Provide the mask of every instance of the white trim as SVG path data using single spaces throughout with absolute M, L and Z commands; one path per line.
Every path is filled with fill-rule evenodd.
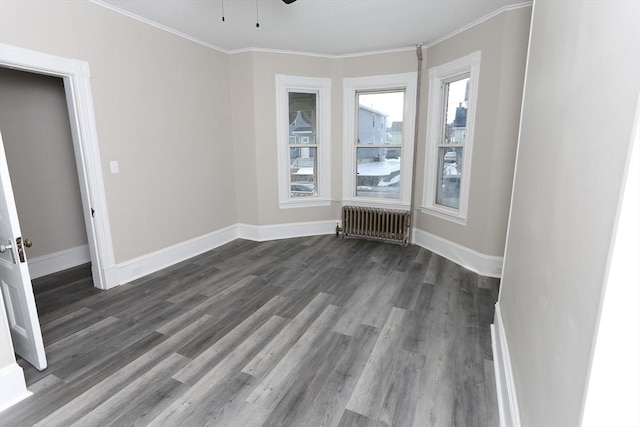
M 276 142 L 277 146 L 278 184 L 279 206 L 282 209 L 308 207 L 327 206 L 331 204 L 331 78 L 304 77 L 276 74 L 276 103 L 277 133 Z M 317 191 L 317 196 L 291 198 L 290 175 L 289 122 L 289 92 L 312 93 L 317 95 L 316 127 L 316 159 L 317 175 L 316 179 Z
M 187 34 L 146 18 L 101 0 L 87 0 L 90 2 L 135 20 L 195 43 L 222 53 L 231 55 L 252 52 L 268 53 L 316 57 L 332 59 L 349 58 L 354 57 L 410 51 L 415 50 L 415 47 L 404 47 L 371 51 L 353 53 L 337 55 L 300 51 L 294 51 L 281 49 L 254 47 L 250 47 L 234 49 L 226 49 Z M 498 13 L 494 13 L 490 16 L 493 16 Z
M 422 206 L 420 209 L 421 212 L 438 218 L 443 219 L 462 225 L 466 225 L 466 219 L 460 218 L 457 214 L 458 210 L 446 207 L 447 206 L 434 206 L 427 208 Z
M 256 241 L 264 241 L 298 237 L 333 234 L 337 225 L 340 221 L 334 220 L 320 221 L 258 226 L 245 224 L 238 224 L 238 237 Z
M 118 279 L 112 282 L 116 285 L 127 283 L 205 252 L 216 248 L 238 238 L 259 241 L 265 241 L 308 236 L 327 235 L 335 233 L 336 225 L 340 224 L 341 220 L 318 221 L 265 225 L 261 226 L 239 223 L 213 232 L 142 256 L 122 263 L 118 264 L 112 273 Z M 470 270 L 482 275 L 492 277 L 500 277 L 502 262 L 502 257 L 488 256 L 420 230 L 414 229 L 413 239 L 414 243 L 445 257 Z
M 0 369 L 0 412 L 1 412 L 28 397 L 34 394 L 28 390 L 27 391 L 23 370 L 18 364 L 14 362 L 7 366 Z
M 476 51 L 468 55 L 441 65 L 429 68 L 429 91 L 426 144 L 425 155 L 424 186 L 421 210 L 427 214 L 432 214 L 441 218 L 461 224 L 466 224 L 467 216 L 472 159 L 476 110 L 480 71 L 481 51 Z M 443 95 L 443 84 L 449 79 L 469 73 L 469 102 L 467 114 L 467 140 L 463 147 L 462 177 L 459 189 L 459 209 L 453 209 L 436 204 L 436 192 L 438 168 L 438 150 L 440 145 L 444 120 Z
M 151 26 L 187 40 L 211 49 L 228 54 L 232 52 L 202 40 L 166 26 L 138 15 L 134 13 L 118 7 L 101 0 L 87 0 L 90 2 L 103 7 L 117 13 Z
M 390 208 L 407 209 L 410 205 L 412 176 L 415 123 L 415 116 L 417 84 L 417 72 L 349 78 L 343 78 L 343 177 L 342 200 L 343 204 L 383 206 Z M 355 193 L 356 183 L 356 171 L 355 148 L 356 136 L 356 92 L 364 90 L 382 91 L 389 89 L 403 89 L 405 93 L 404 100 L 403 139 L 400 172 L 400 200 L 379 198 L 357 197 Z
M 495 376 L 500 420 L 500 427 L 521 427 L 518 405 L 510 359 L 510 355 L 499 304 L 498 302 L 495 307 L 495 314 L 494 323 L 491 327 L 492 347 L 493 352 Z
M 117 266 L 117 274 L 118 280 L 117 284 L 124 284 L 145 276 L 225 244 L 237 238 L 237 226 L 233 225 L 202 236 L 197 237 L 119 264 Z
M 469 270 L 481 275 L 491 277 L 500 278 L 502 274 L 503 257 L 486 255 L 422 230 L 414 228 L 412 238 L 413 243 L 444 257 L 460 265 Z
M 71 126 L 78 130 L 72 133 L 82 202 L 89 248 L 91 256 L 93 283 L 96 288 L 106 289 L 109 284 L 109 275 L 107 270 L 116 265 L 109 219 L 97 130 L 95 118 L 90 79 L 73 75 L 65 78 L 65 86 Z
M 90 68 L 88 62 L 55 56 L 0 43 L 0 66 L 63 78 L 68 108 L 85 223 L 91 257 L 93 281 L 95 286 L 101 289 L 106 289 L 114 285 L 114 278 L 110 271 L 115 265 L 115 260 L 104 186 L 90 80 Z
M 372 200 L 345 200 L 342 202 L 342 206 L 357 206 L 375 208 L 381 208 L 395 210 L 399 210 L 410 211 L 410 205 L 402 203 L 397 202 L 392 199 L 382 199 L 366 198 Z
M 526 7 L 531 7 L 534 1 L 527 1 L 522 3 L 504 6 L 456 30 L 423 46 L 425 48 L 429 48 L 442 42 L 446 40 L 454 37 L 488 20 L 493 18 L 502 13 Z
M 288 209 L 306 207 L 317 207 L 328 206 L 332 204 L 332 200 L 328 198 L 318 197 L 310 197 L 306 198 L 300 197 L 300 200 L 292 199 L 284 201 L 279 202 L 280 209 Z
M 295 55 L 317 57 L 333 59 L 341 59 L 386 54 L 390 54 L 409 51 L 414 52 L 416 49 L 416 45 L 421 43 L 417 41 L 414 45 L 407 47 L 403 47 L 369 51 L 358 52 L 345 54 L 335 55 L 298 51 L 253 47 L 229 50 L 213 47 L 217 50 L 230 54 L 234 54 L 250 52 L 259 52 L 279 54 Z M 456 36 L 501 14 L 510 11 L 526 7 L 532 7 L 534 1 L 525 1 L 527 2 L 504 6 L 486 15 L 435 40 L 423 43 L 423 48 L 427 49 Z M 195 42 L 207 46 L 207 43 L 200 41 Z M 176 34 L 180 35 L 172 30 L 168 30 Z M 184 37 L 191 39 L 188 35 Z M 157 28 L 162 28 L 159 24 Z M 88 0 L 95 2 L 97 0 Z
M 340 59 L 375 55 L 386 54 L 390 54 L 409 51 L 415 51 L 415 46 L 404 47 L 361 52 L 337 55 L 316 53 L 310 52 L 285 50 L 268 48 L 250 47 L 237 49 L 226 51 L 229 54 L 234 54 L 252 52 L 267 53 L 317 57 L 331 59 Z
M 115 6 L 102 0 L 90 0 L 88 1 L 130 18 L 180 37 L 198 44 L 223 53 L 230 54 L 236 54 L 248 52 L 260 52 L 282 54 L 308 56 L 335 59 L 348 58 L 373 55 L 393 53 L 409 51 L 415 51 L 415 45 L 408 47 L 403 47 L 371 51 L 367 51 L 336 55 L 307 52 L 255 47 L 251 47 L 228 50 L 168 27 Z M 428 48 L 433 46 L 457 35 L 498 15 L 505 12 L 532 5 L 532 1 L 527 1 L 522 3 L 504 6 L 454 31 L 435 40 L 424 44 L 424 48 Z
M 508 397 L 504 371 L 504 364 L 502 360 L 502 353 L 503 349 L 495 324 L 491 324 L 490 329 L 494 370 L 494 379 L 496 390 L 496 394 L 498 406 L 499 424 L 500 427 L 512 427 L 512 421 L 509 414 L 506 410 L 506 402 L 508 402 Z M 485 380 L 489 381 L 486 377 Z
M 31 279 L 37 278 L 90 262 L 91 261 L 89 248 L 87 244 L 67 249 L 35 258 L 29 258 L 28 263 Z
M 213 232 L 136 258 L 119 264 L 114 269 L 113 274 L 117 280 L 112 281 L 113 285 L 109 288 L 135 280 L 228 243 L 238 238 L 260 241 L 274 240 L 287 238 L 331 234 L 335 233 L 335 227 L 341 221 L 330 220 L 324 221 L 294 223 L 258 226 L 246 224 L 235 224 Z

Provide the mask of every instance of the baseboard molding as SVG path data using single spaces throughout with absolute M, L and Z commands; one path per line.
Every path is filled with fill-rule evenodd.
M 220 246 L 238 238 L 259 241 L 275 240 L 286 238 L 328 234 L 335 233 L 336 221 L 322 221 L 259 226 L 244 224 L 236 224 L 208 234 L 172 246 L 128 261 L 116 265 L 115 271 L 111 275 L 108 289 L 127 283 L 205 252 Z
M 472 271 L 484 276 L 500 278 L 502 274 L 503 257 L 493 256 L 483 254 L 422 230 L 417 229 L 413 229 L 412 239 L 412 243 L 416 244 L 448 259 Z
M 46 255 L 35 258 L 28 259 L 28 265 L 31 278 L 37 278 L 83 264 L 90 262 L 90 254 L 88 244 L 83 245 Z
M 504 330 L 499 304 L 496 304 L 494 324 L 491 327 L 492 347 L 493 353 L 500 422 L 500 427 L 521 427 L 520 421 L 518 405 L 510 359 L 510 355 L 506 337 Z
M 244 224 L 238 224 L 238 237 L 256 241 L 263 241 L 283 239 L 288 238 L 331 234 L 335 233 L 336 224 L 340 221 L 331 220 L 327 221 L 321 221 L 283 224 L 259 226 Z
M 1 412 L 24 399 L 32 395 L 32 393 L 27 390 L 23 370 L 17 363 L 12 363 L 12 364 L 1 369 L 0 370 L 0 412 Z
M 216 231 L 160 250 L 125 262 L 116 265 L 118 279 L 116 284 L 109 288 L 127 283 L 185 260 L 193 257 L 227 243 L 238 238 L 237 226 L 233 225 Z
M 323 221 L 293 223 L 259 226 L 247 224 L 236 224 L 222 229 L 128 261 L 116 265 L 115 271 L 110 273 L 109 289 L 116 286 L 127 283 L 205 252 L 214 249 L 235 239 L 240 238 L 257 241 L 264 241 L 288 238 L 331 234 L 335 233 L 336 224 L 341 221 L 329 220 Z M 413 242 L 450 260 L 468 269 L 484 276 L 495 277 L 501 277 L 502 258 L 484 255 L 421 230 L 414 230 Z

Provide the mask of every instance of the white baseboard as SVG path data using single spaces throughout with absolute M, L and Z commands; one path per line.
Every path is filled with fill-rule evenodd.
M 334 234 L 336 225 L 340 221 L 330 220 L 328 221 L 319 221 L 259 226 L 244 224 L 238 224 L 238 237 L 256 241 L 264 241 L 307 236 Z
M 46 255 L 35 258 L 28 259 L 28 265 L 31 278 L 37 278 L 83 264 L 90 262 L 90 254 L 88 244 L 83 245 Z
M 329 234 L 335 233 L 336 221 L 322 221 L 259 226 L 244 224 L 237 224 L 172 246 L 128 261 L 116 265 L 116 272 L 112 276 L 117 278 L 108 281 L 109 289 L 119 285 L 127 283 L 220 246 L 238 238 L 242 238 L 257 241 L 263 241 L 305 236 Z
M 480 275 L 491 277 L 500 278 L 502 274 L 503 257 L 493 256 L 483 254 L 422 230 L 417 229 L 413 229 L 412 242 L 413 243 L 440 255 Z
M 517 400 L 507 341 L 503 326 L 499 304 L 496 304 L 494 324 L 491 327 L 492 346 L 495 372 L 497 393 L 500 421 L 500 427 L 521 427 Z
M 237 226 L 233 225 L 216 231 L 160 250 L 116 265 L 118 279 L 116 285 L 124 284 L 180 262 L 232 241 L 238 237 Z
M 1 369 L 0 370 L 0 412 L 1 412 L 24 399 L 32 395 L 32 393 L 27 390 L 23 370 L 17 363 L 13 363 Z
M 222 229 L 122 263 L 118 264 L 109 281 L 109 288 L 127 283 L 227 243 L 235 239 L 240 238 L 258 241 L 265 241 L 296 237 L 333 234 L 336 226 L 340 221 L 332 220 L 322 221 L 294 223 L 258 226 L 246 224 L 236 224 Z M 500 277 L 502 265 L 502 258 L 484 255 L 420 230 L 414 230 L 414 243 L 445 257 L 470 270 L 485 276 Z

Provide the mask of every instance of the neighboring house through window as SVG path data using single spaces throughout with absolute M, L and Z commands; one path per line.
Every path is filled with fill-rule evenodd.
M 331 201 L 330 190 L 330 79 L 276 75 L 276 95 L 279 180 L 279 202 L 281 208 L 328 205 Z
M 343 199 L 345 203 L 369 206 L 383 206 L 401 209 L 408 209 L 410 205 L 414 129 L 417 73 L 411 73 L 344 79 L 344 138 Z
M 457 60 L 429 69 L 429 100 L 427 128 L 425 187 L 422 210 L 427 213 L 459 223 L 466 224 L 469 193 L 469 185 L 473 140 L 473 129 L 481 53 L 478 51 Z

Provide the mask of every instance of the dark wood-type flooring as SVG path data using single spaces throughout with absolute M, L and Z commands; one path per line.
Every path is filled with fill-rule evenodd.
M 385 243 L 320 236 L 257 243 L 241 239 L 126 285 L 107 291 L 93 289 L 87 265 L 33 281 L 49 366 L 41 373 L 21 360 L 29 388 L 35 394 L 0 414 L 1 426 L 119 426 L 142 425 L 165 426 L 498 426 L 490 329 L 499 281 L 476 275 L 439 256 L 416 246 L 403 247 Z

